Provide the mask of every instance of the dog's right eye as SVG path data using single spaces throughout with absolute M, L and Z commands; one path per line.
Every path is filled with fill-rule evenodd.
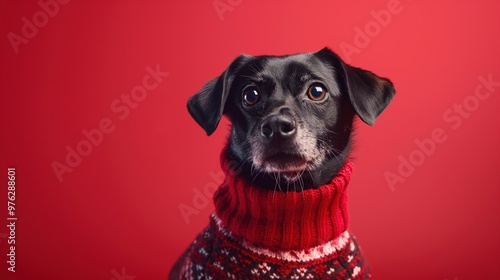
M 243 101 L 244 105 L 249 106 L 255 105 L 260 99 L 260 97 L 256 87 L 247 87 L 243 92 Z
M 319 83 L 315 83 L 308 88 L 307 94 L 308 98 L 314 101 L 320 101 L 324 99 L 327 95 L 327 91 L 325 87 L 321 84 Z

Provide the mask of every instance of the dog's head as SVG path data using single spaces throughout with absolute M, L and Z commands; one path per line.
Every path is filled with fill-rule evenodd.
M 284 183 L 301 182 L 301 188 L 312 188 L 328 182 L 344 164 L 350 148 L 353 119 L 356 114 L 367 124 L 372 125 L 394 96 L 395 91 L 391 82 L 372 73 L 346 64 L 334 53 L 327 48 L 315 53 L 307 53 L 285 56 L 254 56 L 242 55 L 235 59 L 220 76 L 210 81 L 196 94 L 188 100 L 188 111 L 209 136 L 214 132 L 223 114 L 227 116 L 232 123 L 227 152 L 227 156 L 242 175 L 254 181 L 260 175 L 259 185 L 269 188 Z

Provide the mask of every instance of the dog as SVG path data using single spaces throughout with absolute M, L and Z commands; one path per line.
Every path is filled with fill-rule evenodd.
M 227 177 L 214 195 L 215 213 L 211 216 L 209 226 L 200 234 L 172 268 L 169 279 L 370 279 L 371 273 L 354 238 L 347 229 L 348 221 L 346 188 L 352 172 L 351 154 L 355 119 L 359 117 L 365 124 L 372 125 L 394 97 L 396 91 L 391 81 L 366 70 L 349 65 L 327 47 L 317 52 L 278 56 L 259 56 L 239 55 L 222 74 L 206 83 L 200 91 L 188 99 L 187 108 L 194 120 L 210 135 L 215 131 L 223 115 L 229 119 L 231 127 L 227 143 L 221 154 L 221 166 Z

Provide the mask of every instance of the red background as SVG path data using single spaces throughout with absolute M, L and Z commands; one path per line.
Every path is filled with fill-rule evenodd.
M 386 10 L 389 0 L 356 2 L 348 1 L 230 1 L 234 6 L 219 17 L 211 1 L 69 1 L 16 52 L 8 38 L 10 31 L 22 36 L 23 16 L 33 23 L 33 15 L 42 9 L 36 1 L 8 0 L 0 4 L 1 160 L 0 217 L 0 279 L 119 279 L 122 272 L 137 279 L 165 279 L 172 264 L 207 222 L 213 206 L 203 206 L 185 222 L 178 205 L 193 206 L 194 194 L 215 181 L 209 173 L 219 171 L 218 157 L 227 135 L 226 120 L 211 138 L 190 118 L 185 106 L 188 97 L 198 91 L 205 82 L 219 74 L 239 54 L 282 54 L 313 51 L 329 46 L 352 64 L 391 78 L 397 89 L 396 97 L 374 126 L 358 125 L 355 171 L 350 186 L 350 229 L 356 234 L 377 279 L 498 279 L 500 225 L 499 128 L 500 87 L 495 87 L 489 98 L 474 104 L 474 93 L 480 76 L 500 82 L 499 1 L 400 1 L 398 12 L 378 31 L 371 11 Z M 96 129 L 103 118 L 109 118 L 115 127 L 71 173 L 64 173 L 60 183 L 51 165 L 54 161 L 65 163 L 67 145 L 74 148 L 86 138 L 81 131 Z M 170 74 L 123 120 L 110 107 L 113 101 L 142 83 L 146 66 L 156 67 Z M 7 169 L 10 165 L 17 168 L 16 274 L 7 272 Z M 411 175 L 391 188 L 383 175 L 387 172 L 398 174 L 401 157 L 408 159 L 411 154 L 420 161 Z M 422 159 L 415 141 L 431 137 L 433 129 L 442 129 L 447 139 Z M 350 56 L 340 50 L 342 43 L 356 46 L 356 26 L 363 30 L 372 24 L 368 43 Z M 456 104 L 462 104 L 465 100 L 476 107 L 464 118 L 452 112 L 453 122 L 442 117 Z

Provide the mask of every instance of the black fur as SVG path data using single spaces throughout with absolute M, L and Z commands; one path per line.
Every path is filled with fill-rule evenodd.
M 222 75 L 210 81 L 196 94 L 188 100 L 188 110 L 197 123 L 210 135 L 215 131 L 222 115 L 226 115 L 232 124 L 227 148 L 225 152 L 233 167 L 239 174 L 255 185 L 267 189 L 280 189 L 284 191 L 298 191 L 319 186 L 329 182 L 345 163 L 350 151 L 354 116 L 358 115 L 366 124 L 373 125 L 377 117 L 387 106 L 395 94 L 394 86 L 388 79 L 382 78 L 368 71 L 348 65 L 342 61 L 340 57 L 329 49 L 325 48 L 317 52 L 283 56 L 254 56 L 242 55 L 235 59 Z M 314 101 L 307 97 L 308 86 L 318 83 L 326 88 L 328 96 L 323 101 Z M 248 86 L 258 91 L 259 101 L 254 105 L 248 106 L 243 103 L 243 92 Z M 317 156 L 311 160 L 306 156 L 318 151 Z M 303 171 L 295 170 L 298 166 L 306 166 Z M 268 132 L 276 132 L 273 137 L 269 138 Z M 299 146 L 298 142 L 311 144 Z M 253 161 L 259 157 L 259 164 Z M 321 157 L 321 162 L 316 162 Z

